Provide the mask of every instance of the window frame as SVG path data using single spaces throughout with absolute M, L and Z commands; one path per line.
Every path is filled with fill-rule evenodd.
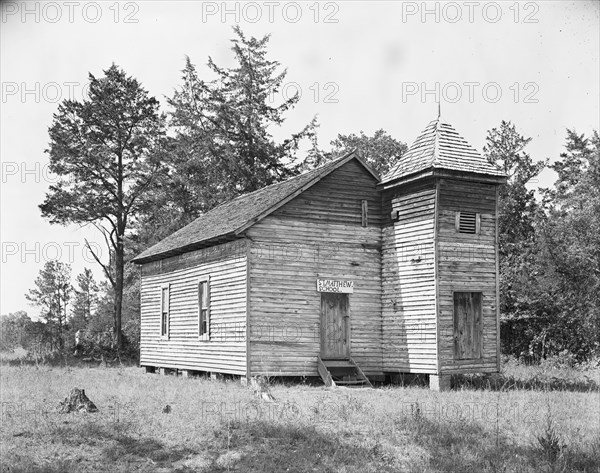
M 198 311 L 197 318 L 197 337 L 199 341 L 209 341 L 211 333 L 210 327 L 211 313 L 211 280 L 210 275 L 206 275 L 199 278 L 196 286 L 197 292 Z M 206 284 L 206 301 L 207 305 L 205 309 L 203 309 L 202 301 L 200 297 L 200 289 L 202 284 Z M 202 311 L 206 309 L 206 332 L 201 335 Z
M 164 340 L 169 340 L 170 338 L 170 283 L 160 285 L 161 294 L 160 295 L 159 328 L 160 338 Z M 166 290 L 166 320 L 164 324 L 165 328 L 165 332 L 163 334 L 163 318 L 165 303 L 165 288 Z
M 456 233 L 460 233 L 466 235 L 479 235 L 481 230 L 481 214 L 477 212 L 471 211 L 456 211 L 455 220 L 455 227 Z M 474 214 L 475 218 L 475 232 L 473 233 L 471 232 L 461 231 L 460 223 L 461 219 L 461 214 L 468 214 Z

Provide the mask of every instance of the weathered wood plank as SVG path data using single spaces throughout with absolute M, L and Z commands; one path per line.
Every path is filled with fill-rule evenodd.
M 246 259 L 247 243 L 243 240 L 188 253 L 150 264 L 145 272 L 142 264 L 141 301 L 141 326 L 140 357 L 145 365 L 200 371 L 218 371 L 236 374 L 246 374 L 246 278 L 247 266 Z M 211 340 L 198 340 L 198 281 L 206 275 L 210 275 L 210 320 Z M 163 283 L 170 283 L 170 311 L 169 340 L 160 339 L 159 289 Z
M 248 236 L 251 242 L 249 268 L 250 332 L 253 326 L 262 327 L 262 332 L 250 335 L 249 356 L 250 369 L 253 374 L 271 374 L 318 375 L 317 357 L 320 353 L 319 329 L 321 296 L 316 290 L 316 278 L 353 280 L 355 284 L 354 292 L 349 296 L 350 349 L 366 372 L 381 372 L 381 252 L 381 194 L 376 186 L 377 182 L 356 163 L 348 163 L 296 198 L 292 200 L 248 230 Z M 362 227 L 362 200 L 368 203 L 368 227 Z
M 392 195 L 390 210 L 397 217 L 392 226 L 383 229 L 382 270 L 383 303 L 382 307 L 383 329 L 383 362 L 385 371 L 392 371 L 400 369 L 407 372 L 411 371 L 436 370 L 435 342 L 435 274 L 434 265 L 435 187 L 432 181 L 424 184 L 412 184 Z M 428 321 L 432 327 L 424 326 L 424 321 Z
M 496 200 L 496 186 L 492 185 L 447 179 L 441 179 L 440 184 L 440 199 L 438 243 L 440 254 L 438 261 L 439 284 L 438 293 L 438 317 L 440 370 L 445 373 L 449 373 L 490 370 L 497 362 L 497 345 L 499 337 L 497 329 L 497 260 L 495 244 L 497 237 Z M 455 292 L 482 292 L 480 308 L 470 308 L 481 313 L 481 319 L 457 320 L 455 314 L 458 309 L 454 297 Z M 455 224 L 455 211 L 472 211 L 480 214 L 480 234 L 466 234 L 456 233 Z M 457 332 L 469 332 L 466 339 L 454 338 Z M 468 341 L 469 346 L 463 346 Z

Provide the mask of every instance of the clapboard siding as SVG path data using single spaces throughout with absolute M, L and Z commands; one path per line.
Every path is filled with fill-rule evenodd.
M 377 181 L 355 160 L 347 163 L 249 229 L 247 234 L 251 244 L 249 266 L 250 283 L 249 296 L 249 342 L 250 371 L 251 375 L 317 376 L 317 356 L 320 352 L 320 294 L 316 289 L 316 280 L 320 278 L 354 280 L 354 294 L 349 294 L 350 308 L 350 354 L 366 374 L 382 373 L 381 334 L 381 196 L 376 187 Z M 368 201 L 368 227 L 362 227 L 362 200 Z
M 496 371 L 498 359 L 497 344 L 497 305 L 496 240 L 496 189 L 494 185 L 447 179 L 441 179 L 439 184 L 438 245 L 438 279 L 439 345 L 440 371 L 443 373 Z M 482 357 L 474 360 L 454 360 L 454 302 L 453 295 L 454 291 L 467 292 L 482 292 L 482 318 L 483 332 Z M 480 234 L 466 234 L 457 232 L 455 226 L 456 211 L 471 211 L 481 214 Z
M 435 203 L 436 193 L 433 179 L 406 185 L 384 194 L 384 208 L 386 223 L 383 228 L 382 267 L 382 293 L 383 364 L 385 371 L 435 373 L 437 368 L 435 266 L 434 230 L 435 226 Z
M 463 174 L 438 174 L 409 182 L 397 182 L 394 187 L 382 191 L 377 179 L 357 160 L 349 158 L 324 171 L 300 176 L 297 188 L 276 185 L 282 196 L 266 200 L 266 190 L 240 200 L 245 207 L 237 209 L 237 216 L 262 205 L 264 209 L 219 238 L 233 241 L 142 264 L 140 365 L 237 374 L 249 376 L 318 376 L 317 357 L 321 352 L 321 293 L 317 291 L 316 279 L 353 280 L 355 289 L 348 297 L 350 355 L 367 375 L 395 372 L 442 374 L 497 371 L 499 359 L 497 225 L 497 185 L 467 180 Z M 455 359 L 454 338 L 454 296 L 454 292 L 481 292 L 482 319 L 472 318 L 469 327 L 483 327 L 477 350 L 468 350 L 464 341 L 456 358 L 482 353 L 479 359 Z M 210 276 L 210 340 L 198 339 L 198 282 L 202 276 Z M 170 284 L 170 320 L 168 340 L 160 337 L 161 285 Z M 475 234 L 458 233 L 455 227 L 457 211 L 478 212 L 479 232 Z M 223 213 L 215 224 L 227 228 L 229 214 Z M 339 350 L 327 354 L 343 357 L 345 341 Z M 364 200 L 368 210 L 367 225 L 364 221 Z M 205 240 L 193 244 L 212 244 Z
M 142 265 L 141 302 L 141 328 L 140 365 L 239 374 L 246 375 L 247 252 L 245 239 L 187 253 L 155 262 Z M 198 340 L 198 281 L 201 276 L 210 276 L 210 340 Z M 165 284 L 170 284 L 170 311 L 169 340 L 160 338 L 160 308 L 161 286 Z
M 368 206 L 369 226 L 380 226 L 382 216 L 381 207 L 381 195 L 376 189 L 376 182 L 372 175 L 361 165 L 357 161 L 353 160 L 340 167 L 309 189 L 280 208 L 272 215 L 284 219 L 291 219 L 297 221 L 325 222 L 329 224 L 338 224 L 342 226 L 362 226 L 362 200 L 367 200 Z

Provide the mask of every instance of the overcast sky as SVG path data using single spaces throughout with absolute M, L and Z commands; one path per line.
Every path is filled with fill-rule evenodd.
M 577 1 L 499 2 L 248 2 L 143 1 L 129 2 L 33 2 L 3 3 L 0 29 L 2 102 L 0 115 L 2 268 L 0 314 L 24 310 L 34 317 L 40 310 L 28 305 L 24 297 L 45 261 L 58 257 L 73 266 L 73 277 L 87 265 L 101 278 L 100 270 L 83 248 L 85 236 L 100 245 L 102 241 L 93 229 L 53 226 L 43 219 L 38 208 L 53 177 L 46 172 L 49 125 L 60 101 L 67 98 L 82 99 L 89 71 L 98 76 L 114 62 L 138 79 L 162 104 L 178 85 L 186 54 L 198 67 L 202 77 L 210 78 L 205 64 L 210 54 L 218 65 L 232 65 L 229 39 L 233 37 L 232 26 L 238 23 L 247 35 L 271 35 L 269 55 L 288 69 L 285 93 L 301 92 L 299 105 L 289 113 L 284 126 L 272 134 L 280 138 L 303 127 L 317 114 L 320 125 L 319 142 L 325 148 L 338 133 L 371 133 L 381 128 L 408 145 L 437 114 L 437 99 L 441 100 L 442 118 L 481 151 L 488 130 L 510 119 L 523 135 L 534 138 L 527 149 L 535 159 L 556 158 L 562 151 L 567 127 L 589 135 L 599 124 L 599 2 Z M 543 172 L 538 185 L 547 186 L 554 182 L 551 171 Z

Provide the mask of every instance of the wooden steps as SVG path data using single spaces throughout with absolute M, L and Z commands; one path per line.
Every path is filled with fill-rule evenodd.
M 318 355 L 318 371 L 326 386 L 334 386 L 361 387 L 371 387 L 373 386 L 360 368 L 351 357 L 331 359 L 323 359 Z

